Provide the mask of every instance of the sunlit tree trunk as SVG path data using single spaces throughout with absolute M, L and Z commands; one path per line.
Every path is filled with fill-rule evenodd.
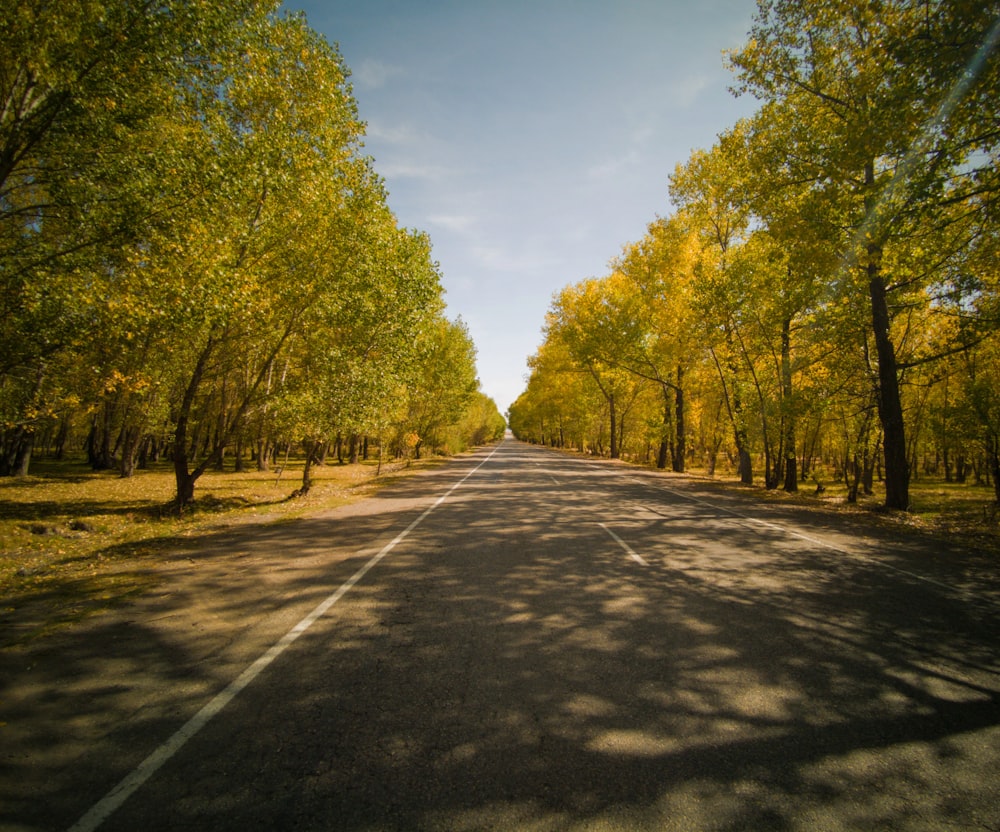
M 879 417 L 883 428 L 886 496 L 885 507 L 906 511 L 909 507 L 909 468 L 905 435 L 905 425 L 900 393 L 897 362 L 890 331 L 891 322 L 885 281 L 881 271 L 882 249 L 880 243 L 872 241 L 867 246 L 867 274 L 871 312 L 872 328 L 878 362 L 878 383 L 877 400 Z M 865 183 L 868 190 L 866 197 L 866 215 L 871 217 L 876 208 L 872 194 L 875 185 L 874 164 L 870 162 L 865 167 Z
M 787 317 L 782 321 L 781 344 L 782 396 L 784 404 L 784 479 L 783 490 L 790 493 L 798 491 L 798 478 L 796 444 L 796 422 L 793 401 L 793 385 L 791 361 L 791 321 Z
M 675 422 L 676 438 L 672 463 L 672 471 L 679 473 L 684 472 L 686 459 L 686 432 L 684 386 L 684 369 L 680 364 L 677 368 L 677 383 L 674 389 L 675 403 Z

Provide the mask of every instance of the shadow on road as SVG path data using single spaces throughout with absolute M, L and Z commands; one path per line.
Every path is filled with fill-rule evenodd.
M 611 488 L 608 475 L 515 445 L 459 488 L 391 554 L 106 823 L 110 829 L 484 830 L 489 829 L 996 829 L 1000 824 L 1000 665 L 996 605 L 868 561 L 825 549 L 771 527 L 753 527 L 700 503 L 652 496 L 643 485 Z M 89 761 L 87 742 L 101 740 L 115 772 L 90 774 L 95 799 L 268 643 L 346 578 L 387 536 L 402 528 L 457 479 L 451 466 L 386 491 L 358 515 L 340 514 L 229 535 L 204 548 L 184 589 L 143 606 L 144 618 L 93 628 L 52 673 L 19 692 L 21 715 L 51 706 L 49 768 Z M 44 797 L 54 808 L 44 813 L 13 792 L 6 776 L 0 802 L 27 818 L 23 830 L 72 819 L 86 809 L 56 776 Z M 164 631 L 162 620 L 189 615 L 194 605 L 205 634 Z M 69 742 L 54 731 L 71 697 L 79 726 Z M 647 563 L 634 562 L 600 524 L 610 525 Z M 167 702 L 155 695 L 165 685 L 178 692 Z

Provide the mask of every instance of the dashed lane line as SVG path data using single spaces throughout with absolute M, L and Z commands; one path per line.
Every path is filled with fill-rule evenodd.
M 642 566 L 648 566 L 648 562 L 638 554 L 620 537 L 606 525 L 602 522 L 597 524 L 606 531 L 626 552 L 634 560 Z
M 743 521 L 760 527 L 767 528 L 804 541 L 816 546 L 881 567 L 888 570 L 967 598 L 978 597 L 963 589 L 893 565 L 875 557 L 846 549 L 821 539 L 769 521 L 762 520 L 720 505 L 706 501 L 659 483 L 652 483 L 653 487 L 667 492 L 677 497 L 735 517 Z M 639 478 L 629 477 L 628 482 L 647 486 L 651 484 Z

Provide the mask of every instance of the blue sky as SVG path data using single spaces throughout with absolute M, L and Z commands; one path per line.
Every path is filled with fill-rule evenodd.
M 462 316 L 476 344 L 481 387 L 504 412 L 524 388 L 528 358 L 541 344 L 544 318 L 554 294 L 567 284 L 608 273 L 608 264 L 628 242 L 639 239 L 655 216 L 670 214 L 667 176 L 697 148 L 710 148 L 718 134 L 754 110 L 753 100 L 736 98 L 728 89 L 735 79 L 724 66 L 722 52 L 743 45 L 756 7 L 754 0 L 316 0 L 285 0 L 285 8 L 305 11 L 310 25 L 338 45 L 350 69 L 361 116 L 368 124 L 366 147 L 387 184 L 390 205 L 403 225 L 429 233 L 441 269 L 450 318 Z

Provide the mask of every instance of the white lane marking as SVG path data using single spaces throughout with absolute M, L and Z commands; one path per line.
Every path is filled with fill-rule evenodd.
M 969 596 L 968 592 L 959 588 L 890 564 L 875 557 L 848 550 L 822 540 L 781 525 L 749 516 L 733 510 L 700 500 L 664 486 L 659 486 L 670 493 L 693 501 L 720 511 L 726 512 L 744 521 L 780 532 L 784 534 L 833 551 L 851 557 L 882 567 L 888 570 L 963 596 Z
M 872 564 L 965 597 L 976 597 L 965 590 L 910 571 L 893 565 L 875 557 L 851 551 L 815 537 L 796 531 L 791 528 L 753 517 L 736 511 L 692 496 L 658 483 L 652 483 L 653 487 L 661 489 L 673 495 L 712 509 L 721 512 L 729 514 L 739 519 L 762 527 L 771 529 L 840 554 Z M 629 481 L 634 483 L 649 484 L 634 478 Z
M 602 528 L 628 553 L 631 558 L 643 566 L 648 566 L 648 562 L 638 554 L 623 540 L 613 531 L 603 523 L 597 523 Z
M 773 529 L 815 545 L 913 579 L 945 590 L 967 600 L 975 600 L 995 606 L 1000 606 L 990 599 L 956 586 L 895 566 L 876 557 L 843 548 L 818 538 L 795 531 L 790 528 L 752 517 L 729 508 L 712 503 L 671 488 L 658 482 L 650 482 L 645 479 L 612 471 L 611 476 L 618 474 L 626 482 L 644 485 L 663 490 L 675 496 L 732 516 L 744 521 Z M 609 473 L 598 463 L 588 461 L 589 473 L 596 475 L 605 475 Z
M 406 528 L 370 559 L 333 593 L 325 599 L 200 710 L 170 738 L 162 744 L 99 801 L 70 828 L 69 832 L 93 832 L 214 717 L 219 713 L 267 667 L 329 610 L 378 563 L 459 487 L 488 462 L 500 449 L 499 444 L 479 465 L 454 484 Z
M 698 498 L 659 483 L 652 483 L 653 487 L 666 491 L 675 496 L 732 516 L 745 521 L 781 532 L 785 534 L 844 555 L 854 556 L 854 553 L 823 540 L 768 521 L 762 520 Z M 645 485 L 651 484 L 638 479 L 631 479 L 633 483 Z

